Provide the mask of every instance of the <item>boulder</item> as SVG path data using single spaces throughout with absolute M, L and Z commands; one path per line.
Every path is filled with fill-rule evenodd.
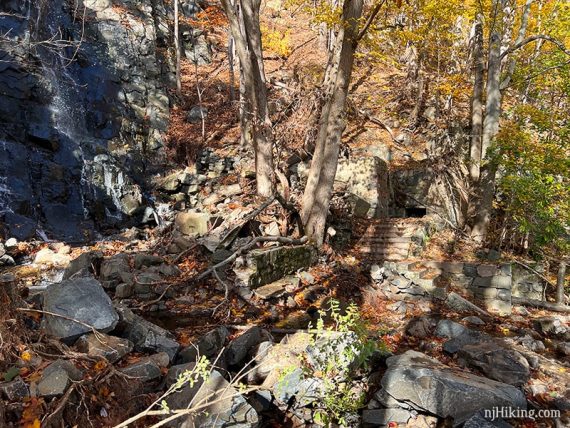
M 498 381 L 516 386 L 520 386 L 526 383 L 530 377 L 530 371 L 528 362 L 519 352 L 510 349 L 506 349 L 498 343 L 489 341 L 466 345 L 459 349 L 458 356 L 461 361 L 468 366 L 480 370 L 485 376 Z
M 143 358 L 137 362 L 122 368 L 119 370 L 124 374 L 142 382 L 148 382 L 159 378 L 163 375 L 161 369 L 167 366 L 169 362 L 169 356 L 164 353 L 160 353 Z
M 179 364 L 186 363 L 194 363 L 199 357 L 204 356 L 213 362 L 223 348 L 225 342 L 229 335 L 228 329 L 222 326 L 207 333 L 198 340 L 196 344 L 193 344 L 185 348 L 180 351 L 177 360 Z M 220 365 L 221 361 L 218 361 L 217 365 Z
M 468 329 L 467 328 L 464 332 L 452 338 L 443 344 L 443 350 L 450 354 L 455 354 L 458 350 L 467 345 L 479 343 L 486 340 L 491 340 L 490 336 L 480 332 Z
M 476 316 L 469 316 L 464 318 L 461 320 L 467 323 L 473 325 L 481 326 L 486 324 L 482 319 Z
M 226 355 L 226 361 L 229 366 L 236 366 L 245 362 L 246 357 L 252 353 L 254 347 L 265 341 L 272 341 L 273 339 L 269 332 L 256 326 L 254 326 L 236 338 L 231 341 L 227 348 Z
M 113 329 L 117 324 L 119 317 L 112 304 L 110 299 L 99 282 L 93 278 L 84 277 L 82 278 L 71 279 L 49 286 L 43 295 L 43 309 L 47 312 L 51 312 L 63 316 L 59 317 L 46 314 L 44 318 L 45 328 L 48 333 L 61 339 L 70 342 L 82 335 L 92 331 L 91 327 L 103 332 L 107 332 Z
M 185 419 L 181 417 L 177 427 L 182 428 L 220 428 L 233 426 L 243 428 L 256 428 L 260 422 L 256 411 L 246 400 L 217 370 L 213 370 L 206 381 L 201 380 L 192 387 L 186 385 L 179 391 L 168 397 L 166 401 L 170 409 L 180 409 L 189 407 L 190 402 L 208 404 L 200 412 L 190 415 Z
M 450 292 L 445 300 L 445 304 L 451 309 L 458 312 L 466 312 L 475 313 L 481 315 L 485 317 L 490 317 L 490 315 L 485 311 L 454 292 Z
M 84 335 L 77 340 L 76 346 L 79 351 L 87 354 L 92 357 L 100 358 L 104 358 L 111 363 L 114 363 L 132 351 L 134 347 L 133 343 L 126 339 L 116 337 L 100 333 L 96 336 L 93 334 Z
M 129 275 L 131 271 L 128 258 L 125 254 L 119 254 L 107 259 L 102 262 L 100 270 L 100 278 L 103 284 L 108 288 L 113 287 L 113 288 L 121 282 L 129 282 L 124 279 Z
M 165 352 L 169 357 L 171 362 L 173 361 L 179 349 L 179 345 L 170 332 L 150 322 L 135 314 L 129 309 L 123 306 L 116 306 L 120 319 L 115 332 L 120 336 L 131 341 L 134 345 L 135 350 L 142 352 Z
M 164 260 L 162 257 L 154 255 L 142 253 L 137 253 L 134 258 L 134 265 L 135 269 L 140 269 L 146 267 L 163 264 Z
M 60 359 L 55 361 L 45 368 L 37 387 L 38 394 L 43 397 L 50 398 L 63 395 L 70 385 L 72 381 L 78 381 L 82 379 L 83 373 L 78 369 L 69 361 Z
M 504 406 L 519 409 L 526 409 L 527 405 L 525 397 L 522 391 L 516 387 L 461 371 L 455 370 L 424 354 L 411 350 L 401 355 L 390 357 L 387 361 L 388 369 L 381 380 L 381 384 L 386 393 L 398 401 L 410 406 L 417 411 L 430 413 L 443 418 L 453 418 L 454 425 L 458 425 L 464 422 L 481 410 Z
M 65 270 L 63 275 L 63 279 L 68 279 L 79 272 L 82 272 L 81 276 L 88 276 L 91 274 L 98 274 L 103 257 L 102 252 L 98 251 L 92 251 L 83 253 L 79 256 L 71 261 Z
M 556 336 L 562 335 L 566 333 L 568 329 L 560 319 L 556 317 L 541 317 L 533 321 L 533 324 L 536 330 L 545 335 L 549 335 L 550 334 Z
M 178 213 L 175 219 L 175 227 L 178 231 L 184 235 L 191 236 L 201 236 L 206 234 L 208 230 L 209 215 L 205 213 L 201 213 L 190 211 Z
M 487 418 L 479 412 L 467 420 L 463 426 L 463 428 L 512 428 L 512 426 L 501 419 L 493 418 Z
M 469 330 L 462 325 L 450 320 L 445 319 L 439 321 L 436 327 L 435 331 L 435 335 L 439 337 L 448 338 L 452 339 L 457 337 Z
M 428 336 L 430 336 L 436 327 L 437 323 L 436 319 L 432 317 L 427 316 L 411 319 L 406 328 L 406 332 L 412 336 L 422 339 Z

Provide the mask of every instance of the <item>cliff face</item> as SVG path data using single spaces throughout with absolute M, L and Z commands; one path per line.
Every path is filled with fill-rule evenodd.
M 168 90 L 173 78 L 169 57 L 171 12 L 162 0 L 11 0 L 0 5 L 0 169 L 0 223 L 4 223 L 5 234 L 23 239 L 33 237 L 41 229 L 50 237 L 80 240 L 87 237 L 95 228 L 113 226 L 126 222 L 145 206 L 144 179 L 150 165 L 161 159 L 164 136 L 168 126 L 169 110 Z

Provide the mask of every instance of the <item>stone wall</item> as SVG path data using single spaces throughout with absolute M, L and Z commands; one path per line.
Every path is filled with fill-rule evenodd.
M 379 267 L 371 269 L 372 280 L 377 280 L 375 272 L 380 272 L 385 279 L 387 276 L 386 271 L 392 272 L 408 281 L 392 282 L 394 294 L 403 295 L 398 300 L 405 300 L 406 296 L 412 294 L 412 300 L 418 295 L 423 296 L 427 294 L 419 292 L 418 286 L 422 288 L 432 297 L 444 300 L 451 289 L 462 290 L 472 298 L 481 301 L 488 311 L 507 314 L 511 312 L 512 306 L 512 286 L 513 280 L 512 267 L 510 263 L 499 264 L 458 262 L 452 261 L 422 261 L 420 262 L 384 262 L 382 272 Z
M 445 262 L 430 261 L 421 263 L 422 266 L 434 269 L 440 274 L 442 278 L 447 279 L 451 285 L 467 291 L 470 296 L 483 301 L 487 309 L 494 312 L 507 313 L 511 313 L 512 267 L 510 263 L 496 265 L 494 264 L 482 263 Z

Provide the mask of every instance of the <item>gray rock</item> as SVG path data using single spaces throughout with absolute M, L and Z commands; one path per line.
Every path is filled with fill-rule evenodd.
M 68 279 L 74 275 L 78 274 L 80 272 L 85 273 L 84 277 L 85 276 L 98 273 L 101 263 L 103 259 L 103 254 L 99 251 L 92 251 L 83 253 L 79 256 L 71 261 L 65 270 L 63 276 L 63 280 Z
M 226 361 L 229 366 L 236 366 L 245 362 L 246 357 L 252 352 L 254 347 L 265 341 L 273 341 L 273 339 L 269 332 L 256 326 L 254 326 L 229 343 L 226 353 Z
M 565 334 L 568 330 L 567 328 L 559 318 L 555 317 L 543 317 L 534 320 L 533 324 L 536 330 L 545 335 L 551 334 L 556 336 Z
M 262 382 L 267 377 L 268 371 L 264 367 L 259 364 L 266 360 L 266 359 L 273 348 L 275 346 L 273 342 L 269 341 L 266 341 L 259 344 L 256 349 L 254 354 L 254 360 L 256 365 L 248 374 L 247 378 L 248 384 L 258 384 Z
M 288 290 L 295 290 L 299 285 L 300 279 L 294 276 L 289 275 L 279 280 L 265 285 L 264 285 L 254 290 L 254 294 L 258 297 L 264 300 L 274 299 L 282 297 L 288 293 Z
M 545 350 L 546 349 L 544 344 L 541 340 L 536 340 L 529 335 L 525 335 L 525 336 L 514 339 L 515 341 L 524 347 L 531 351 L 536 352 L 541 352 Z
M 436 327 L 437 321 L 434 317 L 424 316 L 423 317 L 412 319 L 408 324 L 406 328 L 407 333 L 414 337 L 420 338 L 424 338 L 431 335 Z
M 477 413 L 467 420 L 463 426 L 463 428 L 512 428 L 512 426 L 501 419 L 488 420 L 492 418 L 485 418 L 481 413 Z
M 494 407 L 509 406 L 514 408 L 527 409 L 527 404 L 523 392 L 513 386 L 452 369 L 429 357 L 424 354 L 414 351 L 408 351 L 404 354 L 388 358 L 387 362 L 388 368 L 382 379 L 381 384 L 385 391 L 395 399 L 411 406 L 418 411 L 431 413 L 442 418 L 452 417 L 455 424 L 461 424 L 482 409 L 490 409 Z
M 134 258 L 134 265 L 135 269 L 141 269 L 142 267 L 146 267 L 163 264 L 164 260 L 162 257 L 154 255 L 142 253 L 137 253 Z
M 228 427 L 253 428 L 257 427 L 259 423 L 259 418 L 255 410 L 236 389 L 229 384 L 218 371 L 213 370 L 206 381 L 199 381 L 192 387 L 187 385 L 166 399 L 170 409 L 186 408 L 191 400 L 209 405 L 200 412 L 189 416 L 180 423 L 179 428 L 219 428 Z
M 243 192 L 242 188 L 241 188 L 240 184 L 236 183 L 236 184 L 221 186 L 218 192 L 222 195 L 226 197 L 236 196 L 242 194 Z
M 117 285 L 117 286 L 115 290 L 115 298 L 119 299 L 123 299 L 128 298 L 132 296 L 134 292 L 134 286 L 131 284 L 124 283 Z
M 314 276 L 308 272 L 304 271 L 298 273 L 298 276 L 303 284 L 313 285 L 315 282 L 316 281 Z
M 225 342 L 229 335 L 229 331 L 223 326 L 210 331 L 200 338 L 195 345 L 191 345 L 181 350 L 177 360 L 179 364 L 186 363 L 194 363 L 199 357 L 204 356 L 208 358 L 211 361 L 218 356 L 223 347 Z M 218 365 L 223 362 L 218 361 Z
M 314 378 L 305 378 L 303 368 L 296 368 L 296 369 L 286 374 L 274 385 L 273 394 L 277 400 L 284 404 L 290 404 L 294 397 L 297 406 L 302 407 L 319 400 L 320 392 L 323 387 L 322 380 Z
M 469 316 L 464 318 L 463 317 L 463 321 L 467 323 L 472 325 L 476 325 L 480 326 L 485 325 L 485 322 L 480 318 L 476 316 Z
M 196 105 L 197 106 L 193 106 L 187 114 L 187 121 L 191 123 L 195 123 L 200 122 L 202 121 L 202 117 L 205 119 L 208 115 L 208 110 L 207 108 Z
M 490 337 L 484 334 L 477 331 L 466 329 L 465 332 L 455 337 L 444 343 L 443 348 L 444 351 L 451 354 L 458 352 L 458 350 L 467 345 L 479 343 L 486 340 L 491 340 Z
M 567 357 L 570 357 L 570 342 L 560 342 L 556 347 L 557 351 L 561 354 Z
M 104 358 L 111 363 L 114 363 L 132 351 L 134 347 L 133 343 L 126 339 L 116 337 L 103 334 L 96 336 L 93 334 L 89 334 L 81 337 L 76 341 L 76 346 L 79 351 L 86 353 L 90 356 Z
M 171 333 L 161 327 L 149 322 L 135 314 L 128 308 L 121 306 L 117 306 L 117 310 L 120 316 L 120 321 L 115 332 L 122 337 L 128 339 L 134 344 L 135 350 L 142 352 L 165 352 L 169 357 L 171 361 L 173 361 L 179 349 L 179 345 L 176 341 Z
M 6 254 L 0 257 L 0 266 L 13 266 L 16 264 L 13 258 L 9 255 Z
M 507 349 L 494 342 L 488 341 L 480 343 L 463 346 L 458 352 L 458 356 L 468 367 L 479 369 L 485 376 L 498 381 L 516 386 L 520 386 L 526 383 L 530 377 L 530 371 L 528 362 L 518 351 Z
M 116 326 L 119 318 L 109 298 L 98 281 L 93 278 L 78 278 L 64 281 L 49 287 L 44 294 L 43 303 L 43 310 L 80 321 L 81 323 L 67 319 L 50 315 L 45 315 L 44 319 L 46 331 L 50 334 L 66 341 L 72 341 L 82 335 L 91 331 L 90 326 L 102 332 L 108 332 Z
M 435 331 L 435 335 L 439 337 L 448 338 L 452 339 L 457 337 L 469 330 L 462 325 L 448 319 L 444 319 L 439 321 L 436 327 Z
M 160 378 L 162 374 L 160 366 L 152 359 L 150 357 L 146 357 L 135 363 L 127 366 L 123 368 L 119 369 L 119 371 L 130 377 L 143 382 L 151 381 Z
M 415 415 L 408 410 L 396 408 L 387 408 L 385 409 L 364 410 L 362 413 L 362 426 L 371 428 L 374 427 L 379 427 L 388 426 L 388 423 L 393 422 L 400 424 L 405 424 Z
M 24 381 L 18 376 L 14 380 L 7 382 L 0 383 L 0 397 L 1 397 L 9 401 L 13 401 L 20 400 L 30 395 L 28 387 Z
M 129 264 L 128 257 L 123 254 L 119 254 L 107 259 L 106 259 L 101 263 L 100 274 L 100 278 L 106 287 L 113 287 L 122 282 L 128 282 L 124 280 L 125 274 L 129 274 L 131 270 Z
M 70 361 L 64 360 L 56 360 L 47 367 L 45 368 L 41 378 L 37 386 L 38 394 L 44 397 L 49 398 L 63 395 L 72 382 L 81 380 L 83 376 L 82 372 L 73 365 Z

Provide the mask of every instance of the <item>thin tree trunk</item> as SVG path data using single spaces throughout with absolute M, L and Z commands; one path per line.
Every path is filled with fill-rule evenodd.
M 268 197 L 273 193 L 273 179 L 274 175 L 273 160 L 273 140 L 271 132 L 271 124 L 268 111 L 266 82 L 264 74 L 259 17 L 260 0 L 240 0 L 240 15 L 230 0 L 222 0 L 222 5 L 230 23 L 230 30 L 235 43 L 236 49 L 240 63 L 240 95 L 242 103 L 240 114 L 242 138 L 242 142 L 253 144 L 255 154 L 257 195 Z
M 342 40 L 342 46 L 339 58 L 338 67 L 331 96 L 327 100 L 321 116 L 319 135 L 324 135 L 324 148 L 322 152 L 322 159 L 314 158 L 311 167 L 313 176 L 318 176 L 317 185 L 305 188 L 304 201 L 311 200 L 310 209 L 303 207 L 303 214 L 306 234 L 318 245 L 323 245 L 326 221 L 336 173 L 341 137 L 346 125 L 344 113 L 353 66 L 358 34 L 358 21 L 362 14 L 363 0 L 345 0 L 343 8 L 342 25 L 344 29 Z M 315 169 L 320 170 L 320 174 L 315 174 Z
M 515 45 L 520 43 L 525 39 L 527 29 L 531 6 L 534 0 L 527 0 L 522 14 L 521 21 L 521 25 L 515 41 Z M 511 81 L 515 69 L 516 63 L 516 58 L 511 58 L 508 63 L 507 70 L 505 76 L 500 86 L 502 90 L 506 89 L 509 85 Z
M 473 92 L 471 106 L 471 128 L 470 161 L 470 175 L 472 182 L 478 182 L 480 175 L 481 153 L 481 143 L 483 124 L 483 101 L 484 79 L 483 39 L 483 28 L 481 20 L 481 16 L 478 16 L 474 27 L 473 46 L 474 74 L 474 79 Z
M 500 75 L 501 69 L 501 44 L 502 38 L 500 17 L 501 0 L 494 0 L 494 6 L 496 14 L 492 31 L 490 35 L 488 63 L 488 70 L 486 96 L 486 112 L 483 124 L 481 143 L 481 160 L 485 159 L 488 148 L 498 132 L 501 107 Z M 479 203 L 471 234 L 472 238 L 479 242 L 485 241 L 491 217 L 495 187 L 496 165 L 489 163 L 481 167 L 481 176 L 479 184 Z
M 234 58 L 234 42 L 233 38 L 230 34 L 228 37 L 228 52 L 229 74 L 229 99 L 232 104 L 235 100 L 235 81 Z
M 176 91 L 178 96 L 181 96 L 182 91 L 181 82 L 181 52 L 179 32 L 179 0 L 174 0 L 174 39 L 175 51 L 176 59 L 175 57 L 176 65 L 175 63 L 176 83 Z
M 563 304 L 564 302 L 564 290 L 566 271 L 566 263 L 563 261 L 561 261 L 559 266 L 557 279 L 556 302 L 558 304 Z

